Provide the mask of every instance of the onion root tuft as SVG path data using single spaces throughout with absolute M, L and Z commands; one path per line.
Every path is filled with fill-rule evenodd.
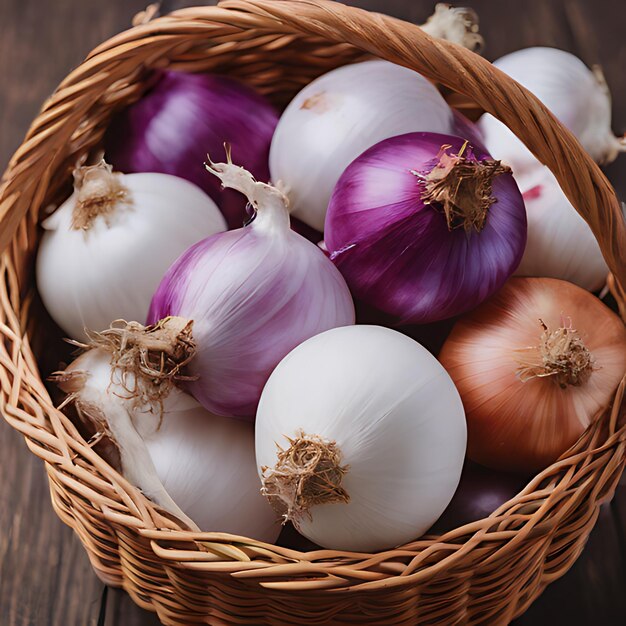
M 294 438 L 287 438 L 290 446 L 284 450 L 277 444 L 279 452 L 276 465 L 272 469 L 266 466 L 261 468 L 263 485 L 262 492 L 268 499 L 276 512 L 283 517 L 283 523 L 290 521 L 297 525 L 299 519 L 306 515 L 310 515 L 310 508 L 317 505 L 335 503 L 348 503 L 350 499 L 349 495 L 342 485 L 343 478 L 350 467 L 341 464 L 341 453 L 335 441 L 326 440 L 316 435 L 306 435 L 303 431 L 299 431 Z
M 442 207 L 449 230 L 463 227 L 468 234 L 473 230 L 479 232 L 484 228 L 490 206 L 497 201 L 492 195 L 492 182 L 496 176 L 511 172 L 510 168 L 499 161 L 490 159 L 478 160 L 471 154 L 465 155 L 468 145 L 467 141 L 457 155 L 446 152 L 452 146 L 446 145 L 442 146 L 438 162 L 426 176 L 412 171 L 425 184 L 421 199 L 427 204 L 436 204 Z
M 594 368 L 592 355 L 585 345 L 579 333 L 571 325 L 571 321 L 557 329 L 550 331 L 546 324 L 540 320 L 543 329 L 539 345 L 517 351 L 525 355 L 519 359 L 517 374 L 522 382 L 537 378 L 552 377 L 561 388 L 565 388 L 569 385 L 580 386 L 586 382 Z

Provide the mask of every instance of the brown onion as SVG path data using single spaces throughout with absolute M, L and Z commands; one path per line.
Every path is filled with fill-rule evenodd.
M 561 280 L 546 278 L 512 278 L 497 295 L 458 322 L 443 347 L 440 360 L 457 386 L 465 407 L 468 425 L 468 458 L 494 469 L 526 472 L 544 469 L 573 445 L 598 413 L 610 404 L 612 397 L 626 370 L 626 330 L 621 320 L 596 297 L 579 287 Z

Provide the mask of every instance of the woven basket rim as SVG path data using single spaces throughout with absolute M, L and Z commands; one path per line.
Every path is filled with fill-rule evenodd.
M 575 139 L 532 94 L 476 54 L 445 41 L 432 39 L 415 26 L 396 19 L 325 0 L 226 0 L 219 5 L 184 9 L 127 30 L 98 46 L 59 86 L 43 108 L 3 175 L 0 190 L 0 249 L 5 249 L 1 263 L 5 278 L 0 304 L 4 314 L 5 358 L 0 368 L 3 412 L 8 422 L 23 434 L 30 449 L 46 462 L 55 507 L 61 518 L 78 532 L 98 572 L 107 579 L 106 560 L 83 524 L 87 515 L 98 515 L 103 524 L 113 524 L 148 540 L 157 560 L 194 571 L 224 574 L 274 591 L 337 593 L 359 590 L 386 590 L 426 582 L 466 560 L 469 552 L 480 550 L 486 565 L 504 550 L 512 550 L 536 539 L 554 535 L 558 526 L 586 496 L 594 506 L 586 511 L 580 533 L 588 533 L 596 519 L 598 505 L 612 495 L 623 466 L 626 434 L 622 405 L 625 381 L 619 386 L 612 406 L 593 423 L 573 448 L 556 463 L 535 477 L 520 494 L 485 518 L 439 536 L 423 538 L 395 549 L 371 554 L 324 550 L 302 552 L 223 533 L 192 533 L 181 529 L 106 463 L 84 441 L 69 419 L 55 408 L 41 380 L 25 329 L 28 319 L 28 301 L 22 302 L 23 257 L 36 243 L 36 225 L 54 173 L 67 170 L 73 154 L 89 149 L 104 114 L 96 107 L 114 107 L 129 96 L 140 77 L 136 54 L 148 68 L 159 68 L 165 59 L 178 58 L 176 67 L 193 71 L 207 61 L 195 58 L 185 64 L 187 41 L 205 38 L 231 63 L 233 53 L 258 40 L 271 51 L 294 44 L 319 46 L 329 54 L 344 54 L 349 63 L 364 54 L 378 56 L 418 70 L 426 77 L 467 96 L 510 127 L 541 161 L 551 168 L 569 199 L 591 226 L 612 272 L 609 282 L 622 308 L 624 299 L 621 284 L 626 284 L 626 229 L 621 218 L 621 207 L 608 181 Z M 546 575 L 526 597 L 521 590 L 514 611 L 521 612 L 551 577 Z M 571 551 L 561 565 L 567 570 L 580 551 Z M 173 541 L 189 544 L 189 548 L 173 547 Z

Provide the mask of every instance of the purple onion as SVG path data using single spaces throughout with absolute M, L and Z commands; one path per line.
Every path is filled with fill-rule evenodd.
M 289 216 L 284 195 L 272 186 L 254 181 L 246 171 L 230 163 L 211 165 L 211 171 L 221 178 L 224 185 L 245 192 L 257 211 L 256 218 L 246 227 L 212 236 L 191 247 L 171 266 L 154 295 L 148 318 L 148 324 L 171 315 L 193 320 L 193 336 L 198 352 L 188 366 L 190 374 L 198 378 L 186 384 L 187 389 L 205 408 L 222 416 L 253 417 L 263 388 L 269 376 L 280 360 L 303 341 L 325 330 L 354 323 L 354 305 L 345 281 L 332 263 L 319 248 L 289 228 Z
M 143 172 L 157 172 L 175 175 L 193 182 L 205 191 L 218 205 L 225 217 L 230 228 L 241 226 L 247 218 L 245 198 L 233 190 L 221 190 L 219 180 L 207 173 L 204 167 L 207 155 L 222 154 L 224 142 L 229 143 L 238 162 L 261 181 L 269 180 L 268 156 L 270 144 L 278 118 L 277 112 L 265 98 L 246 85 L 224 76 L 166 71 L 159 75 L 155 83 L 138 101 L 122 111 L 113 118 L 105 137 L 105 147 L 107 159 L 115 169 L 126 173 Z
M 513 474 L 491 470 L 466 460 L 457 490 L 449 505 L 434 526 L 430 529 L 429 533 L 441 534 L 470 523 L 487 517 L 507 501 L 513 499 L 526 485 L 532 477 L 523 477 Z
M 325 242 L 331 258 L 343 275 L 355 297 L 393 316 L 398 324 L 421 324 L 445 319 L 472 309 L 499 289 L 520 263 L 526 240 L 526 215 L 522 197 L 511 174 L 482 149 L 469 146 L 462 138 L 431 133 L 411 133 L 382 141 L 362 154 L 343 173 L 331 197 L 325 224 Z M 481 179 L 486 186 L 477 191 L 476 186 Z

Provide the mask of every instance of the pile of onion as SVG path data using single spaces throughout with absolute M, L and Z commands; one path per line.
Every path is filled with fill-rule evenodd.
M 104 442 L 102 455 L 162 511 L 192 530 L 221 531 L 275 542 L 282 523 L 290 525 L 284 541 L 295 546 L 294 527 L 306 538 L 305 547 L 374 552 L 408 543 L 429 530 L 440 533 L 485 517 L 520 491 L 527 479 L 565 454 L 610 403 L 626 372 L 626 327 L 591 291 L 602 288 L 608 270 L 593 234 L 550 174 L 499 121 L 485 114 L 478 128 L 449 106 L 436 86 L 413 70 L 380 59 L 342 66 L 315 79 L 293 98 L 280 117 L 272 105 L 250 87 L 224 76 L 156 70 L 142 98 L 115 114 L 103 140 L 108 163 L 76 167 L 74 193 L 46 220 L 37 260 L 37 281 L 43 302 L 55 321 L 82 351 L 72 364 L 53 376 L 94 442 Z M 610 97 L 601 76 L 565 52 L 535 47 L 504 57 L 495 64 L 535 92 L 600 163 L 612 160 L 625 145 L 610 132 Z M 441 5 L 423 29 L 473 48 L 481 44 L 473 12 Z M 203 163 L 226 146 L 227 163 Z

